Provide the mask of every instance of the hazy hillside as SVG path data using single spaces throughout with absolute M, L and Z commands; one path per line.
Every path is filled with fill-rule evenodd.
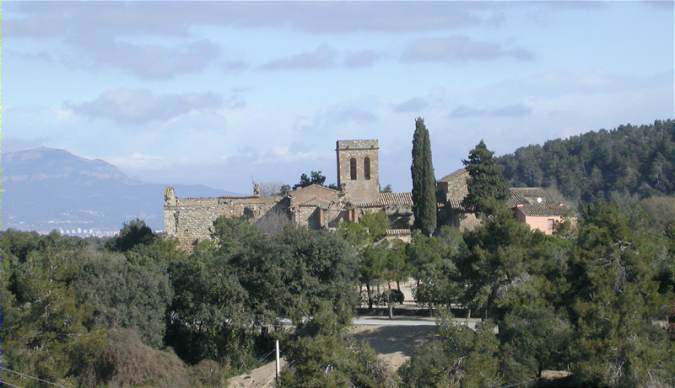
M 543 145 L 533 145 L 519 148 L 512 154 L 505 155 L 499 158 L 505 175 L 513 186 L 556 186 L 567 198 L 589 202 L 596 198 L 604 198 L 608 199 L 617 194 L 622 195 L 626 194 L 647 197 L 657 195 L 672 195 L 675 191 L 675 120 L 667 120 L 639 126 L 625 125 L 609 131 L 605 130 L 594 131 L 564 139 L 549 140 Z
M 37 148 L 3 154 L 2 159 L 3 179 L 2 228 L 12 228 L 43 231 L 61 228 L 67 230 L 79 228 L 106 231 L 118 230 L 123 222 L 139 216 L 155 229 L 162 229 L 163 184 L 149 184 L 130 178 L 114 166 L 104 161 L 81 158 L 63 150 L 48 148 Z M 175 185 L 178 192 L 186 196 L 205 196 L 224 195 L 229 193 L 201 185 Z

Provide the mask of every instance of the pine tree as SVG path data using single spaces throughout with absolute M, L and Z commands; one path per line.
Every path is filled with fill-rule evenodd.
M 415 228 L 419 229 L 426 235 L 432 235 L 436 228 L 437 220 L 436 183 L 433 167 L 429 133 L 424 123 L 423 119 L 420 117 L 415 120 L 416 128 L 414 132 L 412 154 L 412 163 L 411 170 L 413 186 L 412 190 L 413 202 L 413 211 L 415 219 Z
M 490 199 L 495 199 L 502 202 L 508 198 L 509 192 L 507 184 L 501 173 L 501 169 L 492 155 L 495 154 L 488 149 L 482 139 L 475 148 L 470 151 L 468 159 L 463 161 L 464 165 L 470 176 L 468 183 L 468 193 L 462 203 L 465 208 L 479 213 L 483 213 L 488 210 L 486 205 Z
M 658 293 L 658 283 L 655 279 L 653 260 L 655 248 L 651 239 L 635 225 L 631 224 L 615 205 L 602 205 L 590 209 L 580 229 L 576 251 L 570 261 L 569 279 L 572 302 L 571 317 L 576 330 L 572 367 L 577 379 L 585 385 L 604 386 L 667 386 L 675 364 L 668 354 L 670 344 L 665 331 L 656 327 L 653 322 L 663 316 L 663 307 L 668 305 Z

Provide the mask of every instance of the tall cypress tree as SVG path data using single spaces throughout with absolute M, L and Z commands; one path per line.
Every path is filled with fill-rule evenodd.
M 423 119 L 420 117 L 415 120 L 415 130 L 413 139 L 411 172 L 413 186 L 412 191 L 413 203 L 413 211 L 415 219 L 415 228 L 419 229 L 426 235 L 431 235 L 435 231 L 437 224 L 436 182 L 433 167 L 429 133 L 424 123 Z
M 467 183 L 468 193 L 462 202 L 462 206 L 467 209 L 479 213 L 485 212 L 489 206 L 488 204 L 490 200 L 504 201 L 508 198 L 509 192 L 507 183 L 502 175 L 500 166 L 497 164 L 492 152 L 486 147 L 486 145 L 482 139 L 475 148 L 470 151 L 468 159 L 463 161 L 463 163 L 470 176 Z

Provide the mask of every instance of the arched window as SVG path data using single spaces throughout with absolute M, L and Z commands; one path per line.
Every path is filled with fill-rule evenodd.
M 357 178 L 357 162 L 355 158 L 351 158 L 350 161 L 350 176 L 351 180 L 356 180 Z
M 371 176 L 370 169 L 370 159 L 369 157 L 365 157 L 364 162 L 364 176 L 366 180 L 370 180 Z

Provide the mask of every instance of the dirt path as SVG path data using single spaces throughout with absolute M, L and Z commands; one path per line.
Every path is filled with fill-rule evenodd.
M 411 357 L 416 346 L 432 338 L 435 332 L 435 326 L 384 326 L 369 325 L 365 326 L 354 326 L 352 332 L 357 339 L 365 340 L 378 354 L 379 358 L 385 360 L 395 371 Z
M 356 338 L 367 342 L 376 352 L 379 358 L 387 362 L 394 371 L 410 358 L 414 351 L 415 347 L 433 337 L 435 330 L 435 326 L 396 326 L 374 325 L 353 325 L 351 332 Z M 271 362 L 244 374 L 231 378 L 228 382 L 228 387 L 237 388 L 270 387 L 274 387 L 275 369 L 275 363 Z M 286 361 L 282 360 L 282 371 L 286 365 Z
M 247 374 L 239 375 L 228 380 L 228 387 L 235 388 L 271 387 L 275 386 L 274 382 L 275 378 L 275 362 L 273 361 L 251 371 Z M 285 367 L 286 363 L 282 358 L 281 363 L 281 370 Z

